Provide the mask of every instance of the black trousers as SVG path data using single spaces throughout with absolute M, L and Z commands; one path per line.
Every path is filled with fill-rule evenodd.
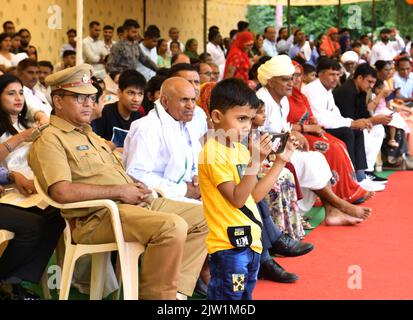
M 325 129 L 325 131 L 332 135 L 341 140 L 346 144 L 348 151 L 349 155 L 354 166 L 355 170 L 363 170 L 367 169 L 367 164 L 365 148 L 364 139 L 364 135 L 362 130 L 354 130 L 348 127 L 341 127 L 334 129 Z
M 50 207 L 44 210 L 34 207 L 26 209 L 9 205 L 0 204 L 0 229 L 5 229 L 15 233 L 15 237 L 9 243 L 6 249 L 0 259 L 0 281 L 9 282 L 14 282 L 18 279 L 35 283 L 39 282 L 65 226 L 65 222 L 60 215 L 60 210 Z

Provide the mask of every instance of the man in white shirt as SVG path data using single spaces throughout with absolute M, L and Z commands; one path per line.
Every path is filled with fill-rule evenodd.
M 335 102 L 332 92 L 339 82 L 341 67 L 337 61 L 329 58 L 323 58 L 319 63 L 317 67 L 317 71 L 319 79 L 310 83 L 304 88 L 303 92 L 308 99 L 314 116 L 317 120 L 319 125 L 323 127 L 328 132 L 341 140 L 346 144 L 348 152 L 356 171 L 360 175 L 359 180 L 363 180 L 363 176 L 364 172 L 367 168 L 367 162 L 364 138 L 363 129 L 371 129 L 373 125 L 370 119 L 365 118 L 354 120 L 348 117 L 343 117 Z M 384 187 L 366 182 L 362 186 L 365 190 L 372 191 L 379 191 L 384 189 Z
M 279 29 L 279 35 L 276 47 L 277 51 L 281 54 L 281 53 L 288 54 L 289 51 L 293 44 L 294 39 L 294 35 L 297 29 L 296 27 L 292 27 L 292 31 L 290 37 L 289 34 L 287 27 L 283 27 Z
M 169 30 L 169 35 L 170 39 L 167 44 L 168 52 L 169 55 L 171 55 L 170 49 L 170 45 L 172 41 L 176 41 L 179 42 L 181 52 L 184 52 L 185 50 L 185 45 L 179 40 L 179 36 L 180 32 L 178 28 L 174 27 L 171 27 Z
M 144 39 L 139 45 L 143 53 L 153 61 L 157 65 L 158 54 L 157 56 L 157 44 L 160 37 L 160 30 L 156 26 L 152 25 L 147 28 L 147 29 L 144 33 Z M 154 76 L 156 75 L 156 72 L 149 68 L 145 66 L 139 61 L 137 68 L 137 72 L 138 70 L 145 78 L 148 81 Z
M 265 38 L 263 44 L 263 48 L 265 52 L 265 54 L 271 57 L 278 55 L 278 53 L 276 47 L 276 31 L 274 27 L 270 26 L 269 26 L 264 29 L 264 36 Z
M 51 96 L 51 87 L 49 86 L 45 83 L 45 78 L 51 74 L 53 73 L 53 66 L 50 61 L 40 61 L 38 62 L 39 68 L 39 80 L 35 87 L 35 90 L 37 90 L 44 94 L 46 98 L 50 105 L 52 105 Z
M 63 53 L 67 50 L 76 51 L 76 45 L 77 47 L 76 39 L 77 33 L 75 29 L 69 29 L 66 34 L 68 39 L 68 43 L 63 44 L 60 51 L 60 57 L 63 57 Z
M 28 110 L 28 114 L 27 114 L 29 122 L 34 122 L 40 125 L 48 123 L 50 115 L 52 108 L 43 93 L 35 89 L 35 87 L 38 81 L 38 77 L 39 69 L 37 61 L 30 59 L 24 59 L 18 64 L 17 68 L 18 78 L 22 81 L 25 100 Z
M 105 25 L 103 29 L 104 44 L 106 49 L 108 52 L 109 53 L 113 45 L 117 43 L 113 39 L 114 27 L 110 25 Z
M 218 66 L 220 71 L 220 75 L 219 79 L 222 79 L 223 73 L 225 66 L 226 60 L 224 51 L 223 51 L 221 46 L 223 42 L 223 40 L 221 34 L 216 30 L 214 29 L 209 32 L 208 37 L 209 42 L 207 44 L 207 51 L 211 56 L 214 63 Z
M 386 28 L 381 30 L 380 37 L 381 41 L 379 41 L 373 46 L 371 54 L 370 63 L 373 66 L 377 60 L 381 60 L 388 61 L 393 60 L 405 46 L 404 40 L 400 36 L 397 30 L 391 30 Z M 395 37 L 395 41 L 391 41 L 390 39 L 392 32 Z
M 310 210 L 314 203 L 316 196 L 319 196 L 326 208 L 326 219 L 325 221 L 327 225 L 353 225 L 361 222 L 370 215 L 370 209 L 355 206 L 339 198 L 332 190 L 329 184 L 332 176 L 331 170 L 323 154 L 318 152 L 308 151 L 308 143 L 301 133 L 292 130 L 291 135 L 295 136 L 302 146 L 301 151 L 295 150 L 291 158 L 291 162 L 294 166 L 302 189 L 304 198 L 298 202 L 299 207 L 302 212 Z M 266 121 L 263 128 L 265 131 L 278 132 L 288 129 L 287 119 L 289 112 L 289 103 L 287 97 L 292 94 L 294 67 L 290 58 L 285 55 L 281 55 L 272 58 L 258 68 L 258 78 L 263 87 L 257 91 L 257 96 L 265 103 L 266 113 Z
M 398 60 L 397 65 L 397 72 L 394 76 L 393 80 L 394 84 L 394 88 L 398 88 L 400 89 L 399 93 L 400 97 L 397 97 L 406 102 L 413 102 L 413 74 L 411 71 L 412 67 L 410 59 L 406 57 Z
M 155 107 L 147 116 L 133 122 L 125 141 L 123 157 L 123 161 L 127 174 L 137 181 L 141 181 L 161 193 L 167 198 L 175 200 L 188 201 L 199 200 L 200 194 L 197 167 L 198 155 L 201 149 L 201 145 L 199 140 L 204 133 L 200 131 L 196 121 L 195 102 L 196 94 L 192 85 L 184 79 L 179 77 L 173 77 L 166 80 L 161 87 L 160 99 L 155 102 Z
M 104 41 L 98 39 L 99 38 L 101 31 L 100 23 L 96 21 L 92 21 L 89 25 L 89 36 L 83 40 L 83 56 L 85 63 L 91 64 L 94 71 L 94 75 L 98 78 L 105 79 L 106 73 L 104 63 L 105 58 L 109 53 L 105 47 Z

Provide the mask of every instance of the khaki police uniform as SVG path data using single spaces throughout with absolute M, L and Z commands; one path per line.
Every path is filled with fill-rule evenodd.
M 189 296 L 192 295 L 198 276 L 206 256 L 205 238 L 208 232 L 201 205 L 178 202 L 162 198 L 156 198 L 145 209 L 139 206 L 118 203 L 125 241 L 138 241 L 146 245 L 140 280 L 140 299 L 175 299 L 177 291 Z M 58 116 L 51 116 L 50 124 L 33 143 L 29 156 L 29 162 L 42 187 L 46 190 L 52 185 L 60 181 L 67 181 L 95 185 L 120 185 L 134 182 L 126 174 L 121 164 L 107 145 L 94 133 L 88 124 L 80 129 Z M 115 241 L 111 226 L 110 215 L 107 209 L 92 208 L 62 211 L 63 216 L 74 221 L 73 239 L 80 244 L 105 243 Z M 46 82 L 52 86 L 52 90 L 61 89 L 83 94 L 93 94 L 97 91 L 89 82 L 91 67 L 87 64 L 61 71 L 46 78 Z

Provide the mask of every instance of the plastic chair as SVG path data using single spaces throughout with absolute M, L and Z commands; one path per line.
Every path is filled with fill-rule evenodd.
M 8 242 L 14 238 L 14 233 L 10 231 L 2 229 L 1 231 L 0 229 L 0 258 L 7 246 Z M 50 300 L 52 298 L 48 287 L 48 283 L 47 278 L 48 280 L 47 273 L 47 269 L 43 274 L 41 281 L 43 297 L 46 299 Z
M 81 256 L 87 254 L 92 254 L 92 268 L 91 281 L 90 300 L 102 299 L 105 274 L 105 266 L 109 261 L 111 251 L 118 251 L 123 287 L 123 295 L 125 300 L 138 300 L 139 291 L 138 290 L 138 262 L 139 256 L 144 252 L 145 246 L 137 242 L 125 242 L 122 229 L 118 208 L 115 202 L 107 199 L 86 201 L 63 204 L 57 203 L 48 196 L 41 187 L 36 177 L 34 181 L 36 189 L 46 203 L 61 210 L 96 207 L 105 207 L 110 211 L 112 226 L 116 241 L 112 243 L 98 244 L 74 244 L 72 241 L 70 225 L 66 218 L 66 227 L 64 231 L 65 247 L 66 245 L 61 280 L 59 299 L 64 300 L 68 299 L 75 262 Z

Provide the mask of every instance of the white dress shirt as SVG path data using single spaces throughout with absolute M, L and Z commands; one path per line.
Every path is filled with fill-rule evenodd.
M 408 77 L 407 79 L 400 76 L 398 72 L 394 75 L 393 80 L 394 88 L 400 88 L 400 95 L 404 98 L 412 98 L 413 96 L 413 73 L 410 72 Z
M 139 45 L 143 53 L 147 56 L 156 64 L 157 64 L 158 54 L 157 56 L 157 51 L 156 47 L 149 49 L 148 48 L 144 46 L 143 42 L 142 41 Z M 156 72 L 148 68 L 141 63 L 139 62 L 137 67 L 137 71 L 141 73 L 145 78 L 148 81 L 154 76 L 156 75 Z
M 280 105 L 277 104 L 268 91 L 264 86 L 257 91 L 257 97 L 265 102 L 266 114 L 266 120 L 264 124 L 261 128 L 264 131 L 281 133 L 283 130 L 288 131 L 289 127 L 287 122 L 287 118 L 290 110 L 288 101 L 288 97 L 283 97 L 280 102 Z
M 332 92 L 332 90 L 327 90 L 321 82 L 319 78 L 311 83 L 307 84 L 303 90 L 304 95 L 306 96 L 309 101 L 314 116 L 317 120 L 319 125 L 327 129 L 333 129 L 343 127 L 350 127 L 353 119 L 343 117 L 340 112 L 339 108 L 336 106 Z
M 370 62 L 371 65 L 374 65 L 376 61 L 380 60 L 389 61 L 393 60 L 405 46 L 403 39 L 398 35 L 396 37 L 396 41 L 388 41 L 386 45 L 382 41 L 378 41 L 372 48 Z
M 34 121 L 34 116 L 37 112 L 41 111 L 45 113 L 49 118 L 52 110 L 52 107 L 47 100 L 44 94 L 38 90 L 37 91 L 34 87 L 33 89 L 29 89 L 28 87 L 24 86 L 23 88 L 25 100 L 28 110 L 28 117 L 29 121 Z
M 225 65 L 226 61 L 225 55 L 223 51 L 219 45 L 216 45 L 210 42 L 208 42 L 207 45 L 207 53 L 209 53 L 211 55 L 213 62 L 219 66 L 221 65 Z
M 109 54 L 109 53 L 105 47 L 104 41 L 100 40 L 95 40 L 89 36 L 83 40 L 83 56 L 85 63 L 91 64 L 93 68 L 95 76 L 99 78 L 104 79 L 106 75 L 105 66 L 100 62 L 102 58 Z
M 264 39 L 263 46 L 263 48 L 265 52 L 265 54 L 271 57 L 277 56 L 278 54 L 276 47 L 276 42 L 273 42 L 267 39 Z
M 204 112 L 201 108 L 195 107 L 193 120 L 185 124 L 179 123 L 168 115 L 170 122 L 175 122 L 174 126 L 176 133 L 173 137 L 182 148 L 171 153 L 163 132 L 162 123 L 155 108 L 146 116 L 137 120 L 132 123 L 128 134 L 125 140 L 123 155 L 123 163 L 126 169 L 127 174 L 132 177 L 135 181 L 140 181 L 146 184 L 150 188 L 161 191 L 166 198 L 182 201 L 188 201 L 193 202 L 197 200 L 185 198 L 187 190 L 187 182 L 192 182 L 193 177 L 198 174 L 198 158 L 195 158 L 193 151 L 193 146 L 201 151 L 201 145 L 199 140 L 205 133 L 207 129 L 206 117 Z M 182 177 L 177 181 L 173 181 L 165 177 L 165 173 L 167 169 L 173 161 L 174 152 L 185 152 L 185 162 L 177 165 L 184 170 Z M 163 108 L 157 100 L 157 106 Z M 195 134 L 191 138 L 189 131 Z

